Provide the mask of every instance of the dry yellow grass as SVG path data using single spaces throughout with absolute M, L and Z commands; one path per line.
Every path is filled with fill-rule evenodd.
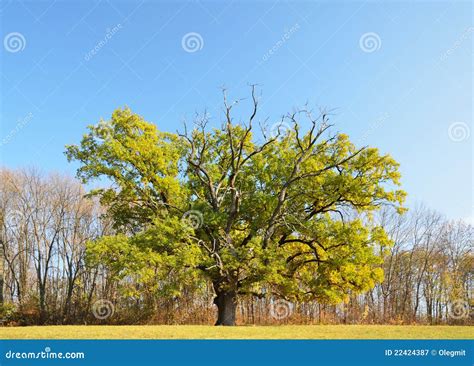
M 311 325 L 279 326 L 249 326 L 227 327 L 180 325 L 147 325 L 125 326 L 97 326 L 41 326 L 19 327 L 0 327 L 0 339 L 474 339 L 474 328 L 469 326 L 403 326 L 381 325 Z

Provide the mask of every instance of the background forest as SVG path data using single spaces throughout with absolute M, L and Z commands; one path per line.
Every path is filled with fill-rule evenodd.
M 34 169 L 14 170 L 2 169 L 0 194 L 1 242 L 1 321 L 6 325 L 53 324 L 130 324 L 143 323 L 166 324 L 211 324 L 215 318 L 216 308 L 213 302 L 214 293 L 211 284 L 205 281 L 185 283 L 176 280 L 181 274 L 171 270 L 165 274 L 158 262 L 154 267 L 141 255 L 126 247 L 117 248 L 114 267 L 100 257 L 100 250 L 96 251 L 96 257 L 85 254 L 88 241 L 116 233 L 97 199 L 85 197 L 86 189 L 73 178 L 54 174 L 45 175 Z M 298 303 L 279 298 L 247 296 L 239 298 L 237 310 L 237 324 L 372 323 L 397 324 L 472 324 L 469 300 L 472 296 L 474 259 L 472 252 L 474 228 L 463 221 L 448 221 L 440 214 L 421 205 L 401 216 L 388 207 L 375 214 L 375 221 L 385 229 L 394 243 L 387 253 L 381 266 L 384 270 L 384 281 L 365 293 L 351 296 L 346 303 L 330 304 L 311 302 Z

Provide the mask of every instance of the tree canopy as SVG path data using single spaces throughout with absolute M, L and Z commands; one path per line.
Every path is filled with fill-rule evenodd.
M 94 190 L 89 194 L 97 195 L 108 208 L 117 230 L 117 236 L 104 238 L 89 244 L 90 258 L 105 261 L 112 265 L 121 261 L 120 256 L 128 255 L 117 268 L 117 274 L 149 260 L 155 260 L 164 276 L 172 270 L 180 273 L 172 287 L 177 294 L 181 284 L 202 280 L 212 282 L 216 295 L 214 303 L 218 306 L 217 324 L 234 325 L 237 296 L 245 294 L 260 296 L 273 295 L 288 299 L 317 300 L 322 302 L 335 303 L 343 301 L 351 294 L 368 290 L 383 278 L 380 266 L 382 253 L 391 243 L 385 231 L 371 222 L 371 213 L 383 206 L 390 205 L 401 211 L 405 193 L 399 189 L 400 175 L 397 162 L 391 156 L 381 154 L 376 148 L 355 146 L 345 134 L 332 131 L 329 115 L 323 111 L 316 116 L 310 110 L 302 109 L 284 116 L 271 130 L 255 128 L 259 102 L 252 87 L 251 109 L 248 119 L 235 121 L 232 116 L 236 103 L 229 103 L 224 92 L 224 118 L 220 128 L 210 128 L 206 115 L 180 133 L 163 132 L 127 108 L 115 110 L 111 119 L 90 127 L 78 145 L 67 146 L 67 158 L 81 163 L 76 175 L 84 182 L 104 176 L 113 183 L 110 188 Z

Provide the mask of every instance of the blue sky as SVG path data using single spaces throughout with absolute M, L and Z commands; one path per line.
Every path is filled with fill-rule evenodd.
M 409 205 L 422 202 L 454 219 L 473 217 L 472 81 L 473 27 L 471 2 L 450 1 L 424 2 L 322 2 L 180 1 L 172 2 L 146 1 L 21 1 L 5 0 L 0 3 L 2 47 L 1 53 L 1 123 L 0 152 L 2 165 L 9 168 L 37 166 L 46 171 L 58 171 L 73 174 L 77 166 L 67 163 L 63 153 L 65 144 L 77 143 L 88 125 L 109 118 L 115 108 L 127 105 L 163 130 L 174 131 L 197 111 L 207 110 L 213 123 L 218 126 L 222 110 L 221 86 L 226 86 L 230 99 L 249 97 L 249 83 L 258 84 L 262 94 L 259 118 L 276 122 L 279 116 L 307 102 L 312 106 L 334 108 L 333 122 L 357 144 L 376 146 L 399 161 Z M 244 101 L 239 112 L 244 116 L 249 107 Z

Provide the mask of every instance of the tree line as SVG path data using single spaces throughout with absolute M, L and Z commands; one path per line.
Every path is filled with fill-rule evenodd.
M 96 323 L 125 324 L 131 323 L 196 324 L 207 324 L 213 321 L 216 309 L 213 303 L 214 291 L 211 284 L 203 282 L 196 286 L 185 286 L 178 292 L 171 287 L 174 278 L 152 277 L 160 271 L 158 262 L 155 268 L 147 267 L 145 272 L 136 271 L 118 280 L 112 268 L 90 260 L 86 254 L 86 246 L 89 241 L 111 234 L 114 230 L 109 220 L 103 215 L 105 211 L 96 199 L 86 197 L 84 187 L 73 178 L 57 175 L 43 175 L 35 170 L 17 170 L 1 169 L 1 209 L 2 226 L 1 235 L 2 277 L 1 308 L 3 324 L 73 324 Z M 403 215 L 388 209 L 378 214 L 376 219 L 388 232 L 394 243 L 383 258 L 384 280 L 366 293 L 350 296 L 346 303 L 327 304 L 314 301 L 298 303 L 271 297 L 256 297 L 249 295 L 239 300 L 237 311 L 238 322 L 245 324 L 299 323 L 388 323 L 471 324 L 468 305 L 473 296 L 474 264 L 473 249 L 474 228 L 461 221 L 448 221 L 438 213 L 423 207 L 419 207 Z M 117 266 L 123 265 L 117 257 Z
M 1 271 L 2 291 L 0 295 L 3 324 L 119 324 L 142 323 L 179 324 L 209 324 L 215 318 L 214 291 L 211 283 L 204 281 L 199 283 L 189 282 L 178 288 L 174 286 L 175 282 L 181 282 L 179 273 L 159 273 L 164 270 L 159 262 L 140 267 L 140 259 L 123 275 L 117 273 L 129 266 L 124 263 L 131 258 L 130 247 L 117 245 L 115 258 L 103 258 L 100 250 L 87 254 L 87 244 L 101 237 L 114 234 L 115 229 L 98 200 L 87 196 L 84 188 L 76 179 L 54 174 L 44 175 L 33 169 L 21 170 L 1 169 Z M 380 266 L 384 271 L 383 281 L 365 293 L 350 295 L 346 301 L 334 304 L 315 301 L 295 302 L 271 296 L 245 296 L 239 299 L 237 307 L 237 322 L 243 324 L 303 323 L 379 323 L 402 324 L 420 323 L 439 324 L 472 324 L 471 300 L 473 296 L 474 264 L 473 248 L 474 228 L 463 221 L 447 221 L 441 214 L 421 206 L 402 215 L 387 208 L 376 215 L 376 221 L 385 228 L 393 242 Z
M 197 115 L 192 125 L 185 124 L 183 132 L 167 133 L 127 108 L 115 110 L 110 119 L 90 126 L 78 144 L 66 145 L 67 159 L 78 164 L 76 179 L 59 175 L 42 175 L 34 170 L 2 170 L 1 203 L 2 285 L 1 295 L 3 322 L 14 324 L 113 323 L 210 323 L 214 317 L 216 325 L 257 324 L 284 322 L 467 323 L 471 321 L 473 258 L 473 227 L 461 222 L 448 222 L 439 214 L 421 206 L 408 213 L 404 204 L 406 193 L 400 189 L 399 164 L 388 154 L 382 154 L 377 148 L 353 145 L 348 136 L 333 129 L 330 112 L 298 109 L 281 117 L 270 129 L 261 120 L 257 127 L 259 99 L 252 85 L 249 112 L 241 116 L 235 111 L 241 100 L 229 101 L 225 89 L 220 127 L 209 128 L 209 115 Z M 85 187 L 100 180 L 100 187 L 86 191 Z

